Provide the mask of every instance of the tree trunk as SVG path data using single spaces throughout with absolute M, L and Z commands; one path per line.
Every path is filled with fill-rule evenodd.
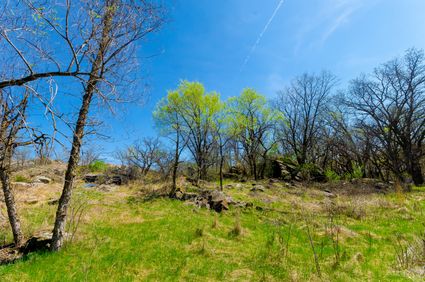
M 115 11 L 113 8 L 115 1 L 111 1 L 106 4 L 105 14 L 102 20 L 103 27 L 101 41 L 99 45 L 97 53 L 91 69 L 89 80 L 88 80 L 79 113 L 74 133 L 71 151 L 65 176 L 64 186 L 61 197 L 60 196 L 53 232 L 51 251 L 58 251 L 63 245 L 67 213 L 68 208 L 70 204 L 75 176 L 75 172 L 79 161 L 81 145 L 88 114 L 91 102 L 96 89 L 97 84 L 102 76 L 102 67 L 103 59 L 108 47 L 112 22 Z
M 23 234 L 22 236 L 20 221 L 18 216 L 16 204 L 13 193 L 11 188 L 9 176 L 9 172 L 6 169 L 2 168 L 0 170 L 0 176 L 6 205 L 7 209 L 8 216 L 12 231 L 15 244 L 15 246 L 21 246 L 23 243 Z
M 170 196 L 174 196 L 175 193 L 177 189 L 176 180 L 177 182 L 177 173 L 179 161 L 179 147 L 180 145 L 179 135 L 177 132 L 176 143 L 175 152 L 173 168 L 172 175 L 172 189 L 170 193 Z
M 223 166 L 224 162 L 223 149 L 221 145 L 220 147 L 220 162 L 219 169 L 220 185 L 220 191 L 223 191 Z
M 65 176 L 64 187 L 59 201 L 53 233 L 51 249 L 54 251 L 59 250 L 63 244 L 66 222 L 67 212 L 71 199 L 76 169 L 78 164 L 83 135 L 84 135 L 84 130 L 91 101 L 94 91 L 94 85 L 89 84 L 86 92 L 83 98 L 83 102 L 79 114 L 74 134 L 71 151 Z
M 255 158 L 253 158 L 252 163 L 253 167 L 252 170 L 253 168 L 254 180 L 257 181 L 258 179 L 257 168 L 257 164 Z
M 413 181 L 415 185 L 419 186 L 424 184 L 424 177 L 423 177 L 421 165 L 415 160 L 411 159 L 410 162 L 409 173 L 411 174 L 412 178 Z

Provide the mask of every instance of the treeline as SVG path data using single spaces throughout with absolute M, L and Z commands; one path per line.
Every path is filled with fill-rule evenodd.
M 169 92 L 157 105 L 153 115 L 159 135 L 167 138 L 172 148 L 168 150 L 162 146 L 157 138 L 145 139 L 121 152 L 120 159 L 129 166 L 139 166 L 145 174 L 151 167 L 156 166 L 166 175 L 171 175 L 176 190 L 176 178 L 183 155 L 190 156 L 194 169 L 193 176 L 198 180 L 205 180 L 211 177 L 209 171 L 217 171 L 222 181 L 223 170 L 238 167 L 255 180 L 269 176 L 268 164 L 271 160 L 282 159 L 290 160 L 296 164 L 298 170 L 306 172 L 321 170 L 328 178 L 335 179 L 354 176 L 413 183 L 419 185 L 424 183 L 423 171 L 424 157 L 423 143 L 425 136 L 425 68 L 424 54 L 422 50 L 410 49 L 403 57 L 392 60 L 377 67 L 372 73 L 353 79 L 345 90 L 339 90 L 336 77 L 328 72 L 301 75 L 295 78 L 272 99 L 268 100 L 254 89 L 246 88 L 238 95 L 223 102 L 217 92 L 208 92 L 200 82 L 182 81 L 175 90 Z

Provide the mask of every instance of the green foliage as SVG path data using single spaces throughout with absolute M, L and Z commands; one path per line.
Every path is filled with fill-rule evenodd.
M 363 173 L 364 167 L 353 162 L 352 165 L 352 172 L 349 172 L 345 173 L 344 178 L 344 179 L 349 180 L 355 179 L 359 179 L 363 178 Z
M 326 169 L 325 171 L 325 175 L 328 181 L 337 181 L 341 179 L 341 178 L 336 172 L 331 169 Z
M 100 160 L 96 160 L 94 161 L 88 165 L 88 170 L 89 168 L 90 172 L 105 172 L 107 170 L 108 166 L 104 161 Z
M 229 98 L 227 111 L 232 130 L 234 135 L 243 134 L 249 134 L 249 132 L 258 132 L 262 127 L 267 126 L 272 123 L 274 123 L 283 118 L 279 113 L 268 106 L 266 98 L 253 89 L 251 88 L 245 88 L 239 96 Z
M 32 180 L 22 175 L 16 175 L 15 178 L 15 182 L 19 182 L 30 183 L 31 181 Z
M 353 162 L 352 169 L 353 167 L 352 178 L 355 179 L 359 179 L 363 177 L 363 173 L 364 167 L 362 165 L 354 164 Z

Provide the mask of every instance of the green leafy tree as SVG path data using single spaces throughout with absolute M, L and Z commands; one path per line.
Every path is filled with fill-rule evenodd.
M 248 165 L 251 173 L 255 180 L 261 177 L 263 177 L 266 157 L 268 153 L 273 147 L 276 142 L 274 136 L 276 122 L 281 119 L 279 113 L 269 107 L 266 98 L 251 88 L 247 88 L 242 91 L 240 96 L 230 98 L 228 111 L 231 116 L 230 125 L 232 134 L 240 144 L 244 152 L 244 158 Z
M 177 89 L 169 93 L 167 98 L 171 105 L 175 115 L 177 115 L 180 121 L 180 133 L 187 142 L 187 147 L 193 158 L 197 167 L 197 179 L 206 179 L 208 167 L 212 165 L 212 155 L 215 142 L 214 136 L 215 128 L 214 120 L 221 107 L 220 96 L 217 92 L 206 92 L 204 87 L 201 83 L 197 82 L 181 81 Z

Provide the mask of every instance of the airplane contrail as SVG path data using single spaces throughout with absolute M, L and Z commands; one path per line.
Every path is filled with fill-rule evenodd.
M 256 42 L 254 43 L 244 61 L 240 69 L 240 73 L 246 65 L 250 59 L 253 53 L 259 44 L 263 36 L 267 30 L 269 26 L 272 22 L 275 16 L 281 7 L 284 1 L 285 0 L 280 0 L 274 11 L 266 24 L 261 32 L 257 38 Z

